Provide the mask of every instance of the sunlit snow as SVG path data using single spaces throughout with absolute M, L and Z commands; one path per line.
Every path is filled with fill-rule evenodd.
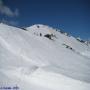
M 90 88 L 90 47 L 84 43 L 78 41 L 77 39 L 72 36 L 68 35 L 67 33 L 63 33 L 59 30 L 57 30 L 48 26 L 44 25 L 38 24 L 22 29 L 11 26 L 6 25 L 2 23 L 0 25 L 0 87 L 3 86 L 12 86 L 17 85 L 19 86 L 19 90 L 89 90 Z

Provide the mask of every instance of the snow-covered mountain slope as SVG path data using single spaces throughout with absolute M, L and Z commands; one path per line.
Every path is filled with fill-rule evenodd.
M 89 90 L 90 86 L 90 48 L 87 44 L 82 41 L 78 40 L 75 38 L 61 31 L 59 31 L 48 26 L 43 25 L 39 24 L 34 25 L 25 29 L 22 29 L 10 26 L 4 24 L 0 24 L 0 86 L 10 85 L 14 85 L 16 84 L 19 86 L 20 90 Z

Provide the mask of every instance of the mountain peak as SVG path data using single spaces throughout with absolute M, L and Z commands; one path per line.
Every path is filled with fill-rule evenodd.
M 34 24 L 36 25 L 33 25 L 29 27 L 25 28 L 32 33 L 40 34 L 41 32 L 43 35 L 48 34 L 54 34 L 54 32 L 56 32 L 53 28 L 48 26 L 49 25 L 38 24 Z
M 43 29 L 41 28 L 47 28 L 45 29 L 50 28 L 52 28 L 50 26 L 42 24 L 35 24 L 29 27 L 27 27 L 28 29 L 30 28 L 41 29 L 39 28 Z

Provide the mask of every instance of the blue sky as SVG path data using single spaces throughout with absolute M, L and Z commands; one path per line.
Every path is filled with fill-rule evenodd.
M 51 26 L 57 28 L 62 29 L 67 32 L 76 37 L 79 36 L 84 39 L 90 39 L 90 0 L 0 0 L 0 21 L 1 21 L 17 26 L 29 26 L 33 24 L 43 24 Z

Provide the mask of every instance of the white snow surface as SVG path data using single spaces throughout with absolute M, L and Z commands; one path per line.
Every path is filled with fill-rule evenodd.
M 84 43 L 82 43 L 77 40 L 72 36 L 67 36 L 67 35 L 55 30 L 55 29 L 45 25 L 37 24 L 26 28 L 25 30 L 11 26 L 6 25 L 1 23 L 0 26 L 0 87 L 3 86 L 12 86 L 17 85 L 19 86 L 19 90 L 90 90 L 90 47 Z M 50 34 L 49 35 L 53 34 L 54 36 L 51 37 L 52 39 L 45 37 L 46 34 Z M 41 37 L 40 35 L 41 33 Z

